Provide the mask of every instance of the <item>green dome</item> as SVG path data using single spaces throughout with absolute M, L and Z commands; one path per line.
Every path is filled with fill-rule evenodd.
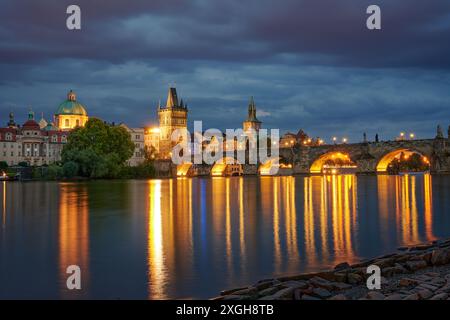
M 71 90 L 68 95 L 68 96 L 67 100 L 60 104 L 56 113 L 56 115 L 80 115 L 87 116 L 87 113 L 85 107 L 81 104 L 76 101 L 76 97 L 75 93 Z

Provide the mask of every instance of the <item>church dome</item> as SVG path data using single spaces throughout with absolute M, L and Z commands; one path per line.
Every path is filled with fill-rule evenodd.
M 56 113 L 56 115 L 78 115 L 87 116 L 87 113 L 85 108 L 83 105 L 76 101 L 76 94 L 71 90 L 68 94 L 67 100 L 60 104 L 60 105 Z

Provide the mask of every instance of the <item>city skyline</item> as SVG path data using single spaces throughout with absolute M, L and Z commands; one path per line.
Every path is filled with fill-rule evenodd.
M 311 139 L 317 139 L 321 144 L 360 143 L 366 141 L 375 141 L 378 139 L 381 141 L 388 141 L 408 139 L 411 140 L 420 139 L 433 139 L 436 135 L 436 126 L 431 130 L 426 130 L 432 133 L 428 136 L 418 136 L 415 130 L 400 130 L 393 136 L 383 136 L 383 132 L 376 132 L 373 137 L 367 135 L 367 131 L 361 132 L 359 136 L 350 137 L 347 135 L 331 134 L 325 137 L 312 134 L 309 135 Z M 43 120 L 49 123 L 53 123 L 55 115 L 54 111 L 47 114 L 42 111 L 37 111 L 31 106 L 22 111 L 26 112 L 18 114 L 12 108 L 7 115 L 9 119 L 12 116 L 19 126 L 29 118 L 29 113 L 32 112 L 36 121 Z M 146 124 L 136 127 L 144 129 L 149 129 L 159 127 L 158 111 L 161 104 L 161 99 L 159 99 L 155 109 L 157 115 L 140 122 Z M 239 129 L 246 117 L 246 110 L 249 104 L 255 104 L 253 96 L 250 96 L 245 107 L 242 112 L 242 116 L 241 123 L 237 122 L 234 127 L 228 128 L 204 128 L 204 130 L 209 129 L 216 129 L 220 130 L 233 129 L 231 130 Z M 273 126 L 268 128 L 264 126 L 264 129 L 279 129 L 282 135 L 297 135 L 299 131 L 309 134 L 301 127 L 290 130 L 282 127 Z M 106 122 L 114 124 L 123 124 L 132 127 L 127 123 L 118 119 L 112 119 L 106 118 L 93 114 L 92 118 L 98 118 Z M 203 122 L 203 119 L 187 119 L 187 127 L 188 131 L 194 131 L 194 121 L 198 121 Z M 259 110 L 256 110 L 256 115 L 261 118 L 267 120 L 264 109 L 261 114 Z M 437 121 L 437 127 L 447 129 L 445 121 L 441 121 L 444 125 Z M 169 86 L 169 91 L 177 88 Z M 7 119 L 5 116 L 5 124 L 7 125 Z M 450 132 L 450 125 L 447 130 Z M 69 94 L 73 91 L 71 88 Z M 188 107 L 187 102 L 185 107 Z
M 30 105 L 38 116 L 42 111 L 48 118 L 70 88 L 76 91 L 91 113 L 109 122 L 123 122 L 133 127 L 145 126 L 157 122 L 157 103 L 164 98 L 167 86 L 174 83 L 190 108 L 190 121 L 202 119 L 206 128 L 237 128 L 245 115 L 249 97 L 254 95 L 258 110 L 258 116 L 266 128 L 280 128 L 284 132 L 302 129 L 312 136 L 319 136 L 329 141 L 332 136 L 348 137 L 349 142 L 360 142 L 364 131 L 372 141 L 377 132 L 382 140 L 394 139 L 400 132 L 414 132 L 418 138 L 434 137 L 436 125 L 450 117 L 449 67 L 450 45 L 442 40 L 450 37 L 450 3 L 436 0 L 432 7 L 418 1 L 400 4 L 381 0 L 383 30 L 372 32 L 365 28 L 367 1 L 326 1 L 322 3 L 286 1 L 277 6 L 265 1 L 251 2 L 243 5 L 235 1 L 225 3 L 193 1 L 154 2 L 132 1 L 125 11 L 118 1 L 109 1 L 94 8 L 88 1 L 77 1 L 83 13 L 82 31 L 68 31 L 65 25 L 67 1 L 53 2 L 5 1 L 0 12 L 2 27 L 0 34 L 0 113 L 5 121 L 9 112 L 13 110 L 19 122 L 25 118 Z

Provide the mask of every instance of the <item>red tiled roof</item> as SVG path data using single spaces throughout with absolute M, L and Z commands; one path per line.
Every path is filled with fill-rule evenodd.
M 34 129 L 40 130 L 40 126 L 39 125 L 36 121 L 32 120 L 30 120 L 26 121 L 23 125 L 22 128 L 26 130 L 27 129 L 31 129 L 36 130 Z

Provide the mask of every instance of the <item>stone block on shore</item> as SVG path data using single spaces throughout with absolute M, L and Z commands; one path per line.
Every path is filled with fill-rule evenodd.
M 431 256 L 431 264 L 434 265 L 442 265 L 446 264 L 450 262 L 450 249 L 434 249 Z
M 427 265 L 426 261 L 420 260 L 416 260 L 418 261 L 407 261 L 406 264 L 407 269 L 411 270 L 412 271 L 416 271 L 427 267 Z

